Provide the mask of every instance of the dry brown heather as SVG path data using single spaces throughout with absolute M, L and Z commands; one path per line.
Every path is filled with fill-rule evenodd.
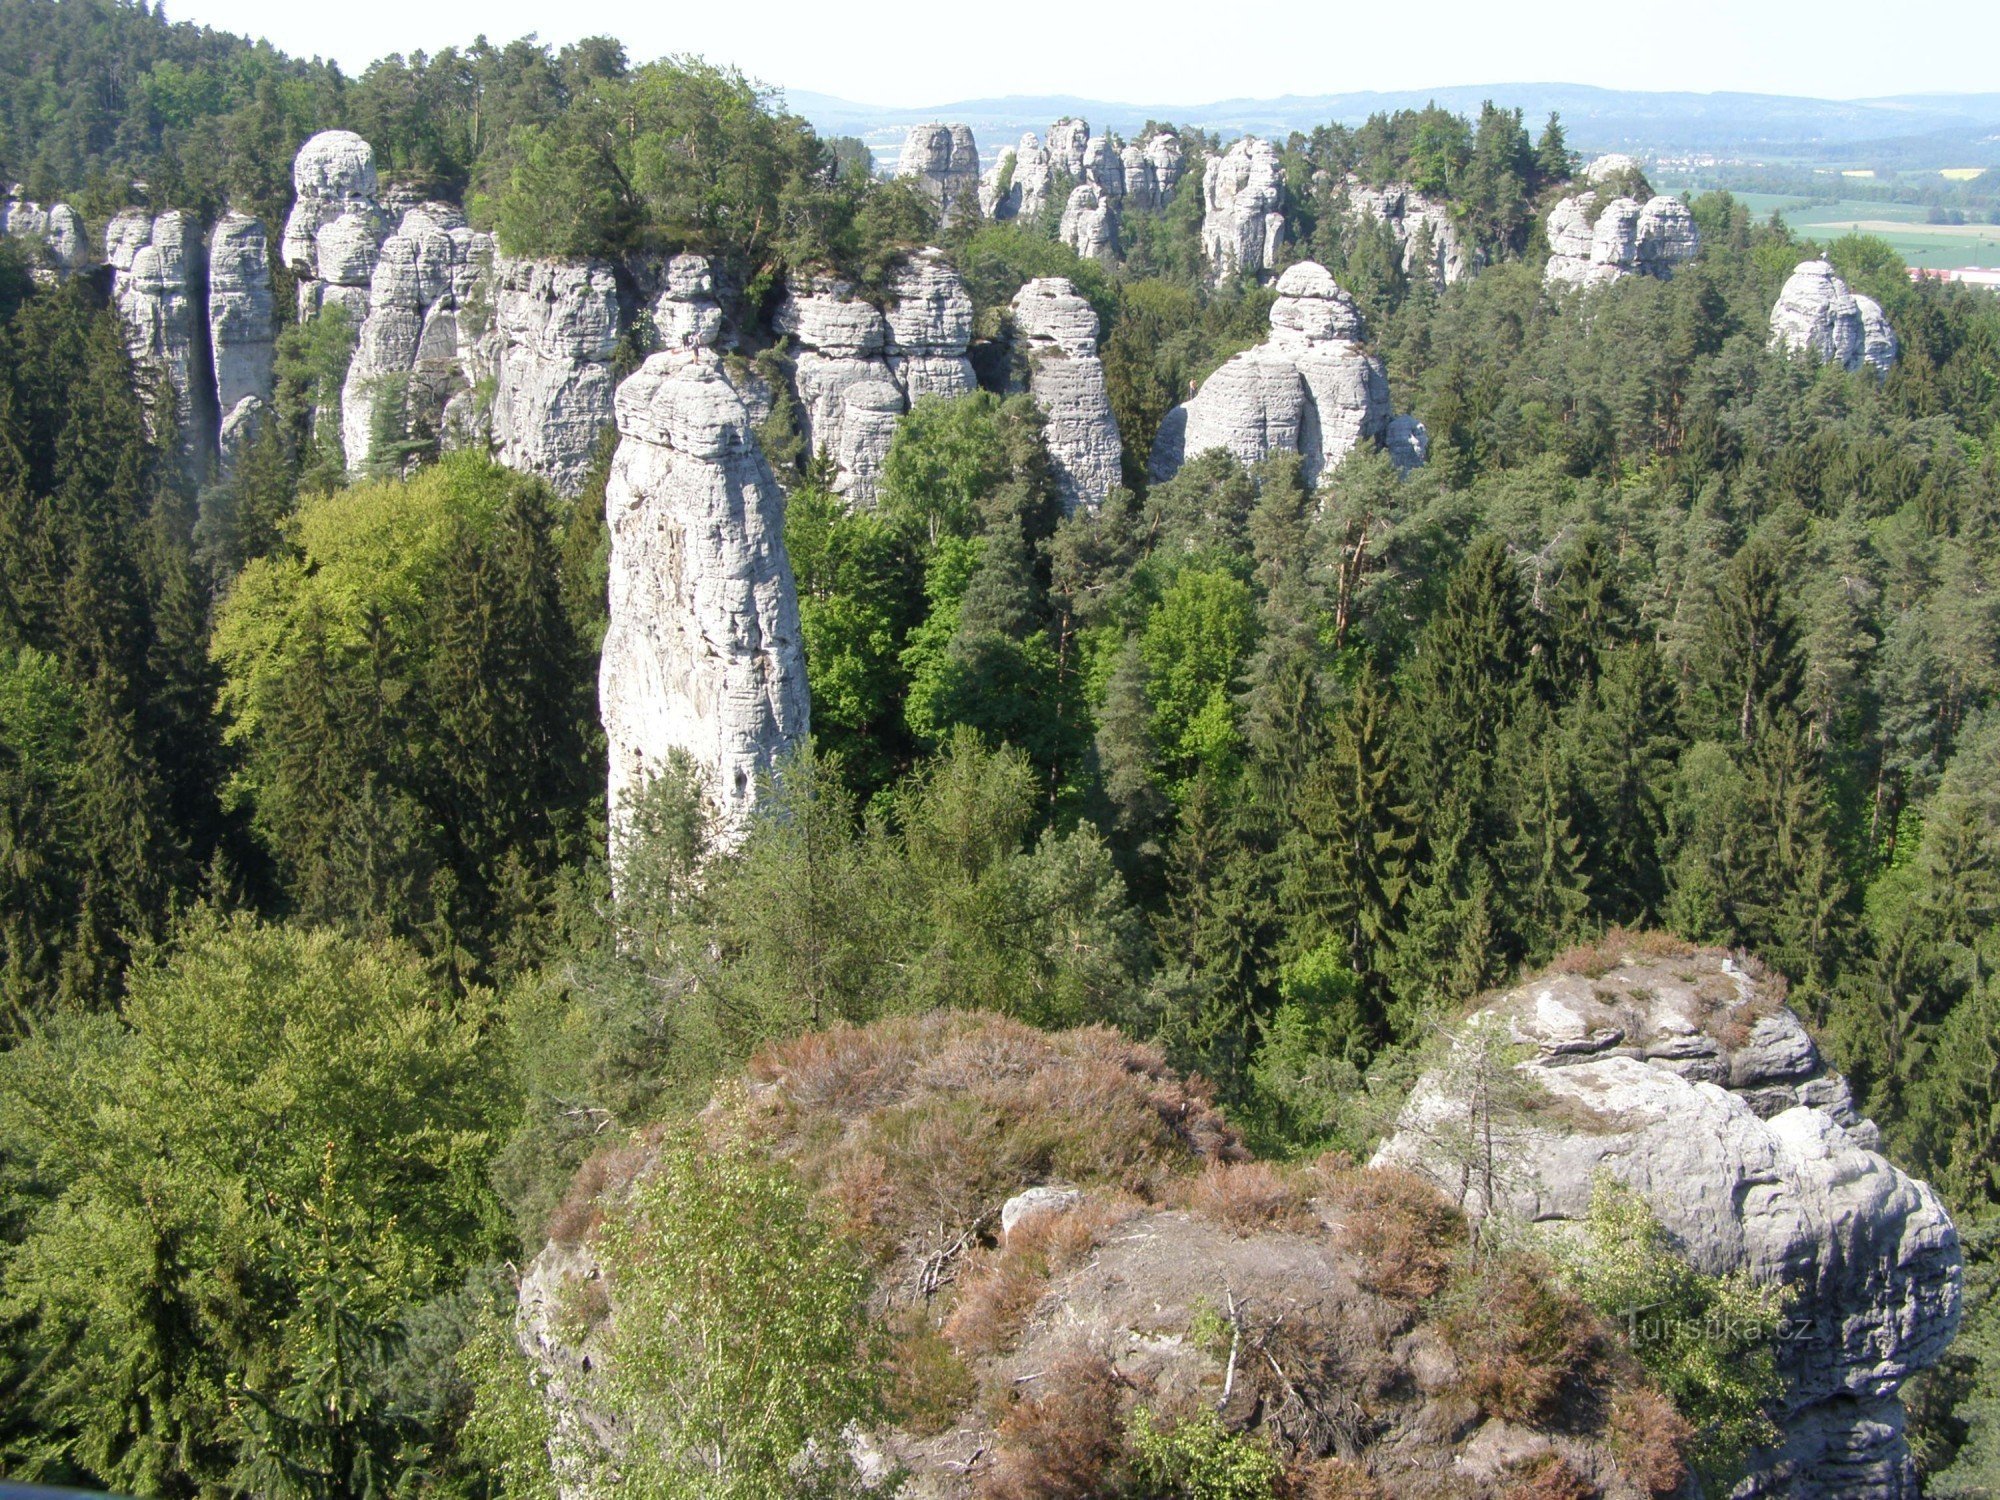
M 991 1015 L 942 1013 L 826 1032 L 767 1048 L 703 1116 L 710 1133 L 743 1139 L 788 1163 L 875 1260 L 875 1308 L 887 1333 L 888 1455 L 917 1475 L 923 1495 L 1002 1500 L 1114 1494 L 1129 1474 L 1131 1413 L 1141 1405 L 1169 1425 L 1206 1409 L 1286 1461 L 1283 1500 L 1366 1500 L 1373 1496 L 1633 1500 L 1679 1487 L 1688 1430 L 1601 1323 L 1531 1256 L 1473 1254 L 1462 1215 L 1421 1178 L 1331 1159 L 1299 1168 L 1251 1160 L 1199 1081 L 1177 1078 L 1156 1051 L 1101 1027 L 1049 1035 Z M 553 1234 L 581 1244 L 649 1158 L 643 1137 L 604 1152 L 582 1170 Z M 1000 1206 L 1027 1187 L 1048 1182 L 1081 1190 L 1075 1207 L 1030 1215 L 1002 1235 Z

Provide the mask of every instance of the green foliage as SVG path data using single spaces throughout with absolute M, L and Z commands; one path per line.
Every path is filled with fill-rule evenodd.
M 1595 1184 L 1582 1244 L 1571 1251 L 1566 1272 L 1579 1293 L 1607 1318 L 1624 1329 L 1627 1342 L 1652 1380 L 1696 1430 L 1690 1456 L 1706 1485 L 1725 1489 L 1739 1476 L 1750 1450 L 1776 1441 L 1779 1434 L 1771 1414 L 1785 1387 L 1776 1365 L 1773 1341 L 1781 1330 L 1787 1291 L 1756 1282 L 1746 1271 L 1711 1277 L 1695 1269 L 1676 1250 L 1643 1198 L 1607 1176 Z
M 866 1310 L 867 1276 L 857 1250 L 831 1233 L 791 1174 L 739 1146 L 720 1147 L 687 1137 L 667 1143 L 625 1207 L 604 1224 L 597 1241 L 615 1314 L 600 1389 L 632 1437 L 619 1466 L 621 1485 L 643 1496 L 768 1500 L 859 1492 L 843 1440 L 846 1428 L 876 1415 L 879 1399 Z
M 1139 638 L 1139 652 L 1148 674 L 1148 696 L 1153 708 L 1152 735 L 1163 757 L 1162 768 L 1178 799 L 1184 800 L 1197 774 L 1225 780 L 1235 765 L 1238 748 L 1233 690 L 1254 634 L 1251 589 L 1239 579 L 1223 570 L 1191 568 L 1180 571 L 1162 592 Z
M 1269 1500 L 1285 1467 L 1277 1455 L 1260 1441 L 1228 1430 L 1213 1411 L 1203 1409 L 1170 1425 L 1162 1425 L 1143 1407 L 1134 1412 L 1129 1436 L 1136 1492 L 1150 1500 Z
M 6 1458 L 10 1472 L 81 1472 L 129 1493 L 188 1493 L 247 1485 L 267 1494 L 386 1494 L 431 1438 L 388 1402 L 383 1380 L 407 1314 L 504 1243 L 485 1168 L 511 1103 L 489 1040 L 484 1001 L 441 995 L 411 952 L 201 912 L 179 933 L 174 947 L 133 969 L 123 1023 L 65 1021 L 0 1057 L 0 1137 L 36 1162 L 45 1195 L 6 1252 L 4 1316 L 33 1319 L 42 1358 L 21 1396 L 36 1420 L 33 1439 Z

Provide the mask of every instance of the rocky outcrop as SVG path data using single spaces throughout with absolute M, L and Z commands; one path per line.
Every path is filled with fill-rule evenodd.
M 808 450 L 827 453 L 835 469 L 834 488 L 856 505 L 872 504 L 897 420 L 918 399 L 968 394 L 976 385 L 967 353 L 973 308 L 962 282 L 937 251 L 927 248 L 898 267 L 891 280 L 891 311 L 887 314 L 861 298 L 853 284 L 825 276 L 789 292 L 778 308 L 774 326 L 794 341 L 793 380 Z
M 46 208 L 26 199 L 24 186 L 16 184 L 11 187 L 7 200 L 0 204 L 0 237 L 32 239 L 40 242 L 47 262 L 47 270 L 59 277 L 87 267 L 92 261 L 88 235 L 82 218 L 66 203 L 56 203 Z
M 1217 281 L 1240 275 L 1261 276 L 1274 268 L 1285 229 L 1283 169 L 1276 148 L 1261 139 L 1246 136 L 1233 143 L 1225 154 L 1208 159 L 1203 182 L 1205 213 L 1202 231 L 1203 251 Z
M 1114 200 L 1095 184 L 1083 183 L 1072 190 L 1063 213 L 1058 237 L 1082 259 L 1112 262 L 1118 258 L 1118 218 Z
M 219 461 L 223 474 L 229 473 L 268 419 L 273 405 L 276 311 L 270 271 L 268 238 L 263 223 L 249 216 L 231 212 L 218 221 L 210 233 L 207 281 L 207 317 L 219 426 Z
M 724 318 L 716 299 L 712 265 L 706 257 L 692 254 L 679 254 L 667 261 L 652 312 L 655 334 L 663 350 L 715 346 L 721 338 Z
M 1143 212 L 1152 212 L 1164 208 L 1173 195 L 1184 170 L 1184 154 L 1178 137 L 1169 131 L 1156 131 L 1139 142 L 1127 145 L 1122 152 L 1125 203 L 1128 208 Z
M 469 387 L 491 386 L 493 402 L 484 422 L 493 453 L 505 466 L 545 478 L 560 493 L 573 496 L 583 487 L 601 436 L 613 424 L 615 389 L 612 367 L 623 325 L 616 268 L 604 261 L 515 259 L 496 255 L 475 299 L 489 307 L 490 324 L 478 340 L 463 340 Z M 460 425 L 479 426 L 474 417 Z
M 600 670 L 600 702 L 609 748 L 609 791 L 615 856 L 627 800 L 679 750 L 704 772 L 724 844 L 740 839 L 764 779 L 785 750 L 803 741 L 808 729 L 808 699 L 795 589 L 783 542 L 783 498 L 756 441 L 748 413 L 713 349 L 694 347 L 655 354 L 616 391 L 617 446 L 606 491 L 606 515 L 611 537 L 609 617 Z
M 937 206 L 947 222 L 978 201 L 980 186 L 979 158 L 974 135 L 968 125 L 931 122 L 910 127 L 900 156 L 896 176 L 914 179 Z
M 188 214 L 174 210 L 154 217 L 140 209 L 124 209 L 107 226 L 105 259 L 112 271 L 111 297 L 124 325 L 126 342 L 138 372 L 150 430 L 157 439 L 164 431 L 163 418 L 170 417 L 184 462 L 193 476 L 205 473 L 217 426 L 214 407 L 215 388 L 209 364 L 207 330 L 203 309 L 205 262 L 201 226 Z M 172 400 L 171 413 L 159 409 L 156 381 L 164 379 Z
M 382 241 L 370 278 L 367 305 L 342 393 L 343 445 L 349 472 L 356 475 L 399 470 L 410 444 L 422 446 L 442 438 L 447 407 L 468 385 L 461 349 L 460 315 L 493 256 L 492 236 L 469 229 L 462 211 L 450 204 L 427 202 L 404 212 L 396 230 Z
M 1584 172 L 1592 187 L 1559 201 L 1550 212 L 1546 225 L 1551 254 L 1544 271 L 1545 285 L 1593 289 L 1637 274 L 1669 280 L 1677 268 L 1700 253 L 1699 234 L 1691 213 L 1679 199 L 1652 194 L 1635 159 L 1617 155 L 1598 158 Z
M 1040 278 L 1024 284 L 1011 303 L 1016 350 L 1025 357 L 1029 372 L 1028 391 L 1047 419 L 1043 434 L 1065 509 L 1097 509 L 1121 478 L 1121 436 L 1109 399 L 1103 365 L 1098 350 L 1099 322 L 1095 311 L 1066 278 Z
M 1088 137 L 1085 145 L 1080 174 L 1082 180 L 1099 188 L 1107 198 L 1114 200 L 1123 198 L 1127 190 L 1122 154 L 1117 144 L 1106 135 Z
M 1053 170 L 1065 174 L 1074 181 L 1082 180 L 1085 156 L 1090 137 L 1087 121 L 1073 117 L 1065 117 L 1050 126 L 1047 148 Z
M 1460 233 L 1447 205 L 1401 183 L 1374 189 L 1350 174 L 1343 184 L 1349 219 L 1380 222 L 1389 228 L 1401 252 L 1405 273 L 1412 278 L 1426 278 L 1440 289 L 1473 273 L 1478 263 L 1476 248 Z
M 1828 261 L 1817 259 L 1800 263 L 1785 283 L 1770 316 L 1771 347 L 1837 364 L 1851 372 L 1867 367 L 1880 375 L 1892 368 L 1899 354 L 1899 344 L 1880 305 L 1872 299 L 1852 292 Z
M 390 227 L 390 219 L 377 198 L 378 182 L 371 145 L 351 131 L 338 130 L 319 133 L 306 141 L 295 158 L 293 173 L 295 199 L 281 243 L 284 261 L 298 279 L 298 311 L 302 321 L 333 305 L 344 309 L 350 326 L 358 331 L 368 311 L 368 293 L 377 253 Z
M 1782 1495 L 1800 1500 L 1917 1495 L 1897 1394 L 1903 1379 L 1940 1358 L 1956 1330 L 1962 1289 L 1959 1238 L 1936 1194 L 1879 1156 L 1874 1125 L 1857 1117 L 1846 1082 L 1831 1071 L 1774 984 L 1725 954 L 1655 944 L 1642 951 L 1626 947 L 1583 972 L 1550 975 L 1495 998 L 1481 1012 L 1530 1055 L 1512 1070 L 1536 1096 L 1484 1133 L 1498 1144 L 1493 1171 L 1466 1165 L 1451 1144 L 1477 1070 L 1451 1063 L 1421 1080 L 1375 1164 L 1405 1166 L 1430 1177 L 1476 1212 L 1496 1211 L 1539 1233 L 1555 1234 L 1585 1218 L 1596 1180 L 1607 1173 L 1643 1196 L 1682 1252 L 1709 1274 L 1740 1270 L 1793 1291 L 1776 1353 L 1787 1385 L 1782 1447 L 1761 1456 L 1739 1496 Z
M 1271 313 L 1272 333 L 1265 343 L 1232 358 L 1209 377 L 1197 394 L 1163 421 L 1150 458 L 1154 479 L 1169 479 L 1186 460 L 1219 448 L 1249 466 L 1281 452 L 1300 453 L 1307 484 L 1316 484 L 1322 473 L 1365 442 L 1388 446 L 1399 463 L 1420 462 L 1428 442 L 1415 418 L 1405 418 L 1394 445 L 1389 444 L 1393 416 L 1382 360 L 1364 350 L 1362 320 L 1352 298 L 1314 261 L 1289 266 L 1277 282 L 1278 296 Z
M 982 213 L 991 220 L 1032 219 L 1038 216 L 1049 202 L 1054 176 L 1050 154 L 1033 132 L 1024 134 L 1018 146 L 1003 148 L 994 164 L 981 179 L 980 200 Z

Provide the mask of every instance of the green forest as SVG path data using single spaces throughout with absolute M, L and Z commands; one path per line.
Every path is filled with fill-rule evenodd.
M 587 1157 L 633 1130 L 676 1130 L 760 1050 L 822 1029 L 969 1008 L 1049 1031 L 1101 1023 L 1163 1050 L 1262 1158 L 1366 1157 L 1410 1085 L 1441 1016 L 1607 932 L 1654 930 L 1759 954 L 1882 1130 L 1887 1155 L 1944 1193 L 1967 1246 L 1968 1315 L 1951 1356 L 1905 1392 L 1929 1494 L 2000 1494 L 2000 855 L 2000 298 L 1908 277 L 1880 241 L 1810 245 L 1716 192 L 1693 201 L 1703 251 L 1668 282 L 1638 276 L 1580 302 L 1543 291 L 1543 217 L 1576 168 L 1558 122 L 1411 112 L 1285 142 L 1292 259 L 1318 259 L 1358 301 L 1396 397 L 1431 433 L 1430 463 L 1408 476 L 1360 451 L 1310 489 L 1289 457 L 1248 470 L 1216 452 L 1149 486 L 1151 436 L 1192 383 L 1265 335 L 1269 288 L 1207 282 L 1200 250 L 1202 135 L 1172 203 L 1129 228 L 1121 267 L 1079 261 L 1047 222 L 952 224 L 741 76 L 688 57 L 635 65 L 615 42 L 489 45 L 382 60 L 357 79 L 118 0 L 0 2 L 0 169 L 101 224 L 129 201 L 283 220 L 297 144 L 335 125 L 366 136 L 385 175 L 457 199 L 515 255 L 701 249 L 727 270 L 753 325 L 792 278 L 830 267 L 876 287 L 901 252 L 939 243 L 971 288 L 983 336 L 1028 278 L 1067 275 L 1096 307 L 1128 481 L 1100 511 L 1064 515 L 1032 402 L 989 392 L 920 406 L 899 424 L 874 509 L 849 510 L 782 401 L 761 436 L 784 481 L 815 734 L 769 789 L 746 840 L 726 849 L 688 765 L 648 787 L 612 891 L 596 688 L 606 589 L 605 473 L 574 502 L 475 453 L 348 485 L 311 420 L 347 357 L 321 323 L 282 333 L 278 421 L 228 484 L 196 484 L 148 427 L 116 311 L 91 279 L 48 280 L 19 241 L 0 241 L 0 1474 L 147 1496 L 535 1496 L 503 1345 L 517 1284 Z M 1883 381 L 1769 351 L 1768 312 L 1792 266 L 1817 252 L 1889 313 L 1903 356 Z M 1348 172 L 1441 196 L 1489 264 L 1445 290 L 1406 275 L 1393 239 L 1352 231 L 1328 186 Z M 804 1224 L 796 1194 L 736 1162 L 689 1168 L 836 1305 L 855 1273 Z M 1165 1477 L 1135 1495 L 1272 1495 L 1241 1472 L 1228 1490 Z M 654 1216 L 726 1238 L 664 1178 Z M 1181 1474 L 1167 1434 L 1145 1462 Z

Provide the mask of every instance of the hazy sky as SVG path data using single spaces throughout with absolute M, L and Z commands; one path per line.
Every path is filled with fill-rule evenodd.
M 496 42 L 532 32 L 553 44 L 601 32 L 619 37 L 635 61 L 683 51 L 734 64 L 767 83 L 902 107 L 1005 94 L 1067 93 L 1131 103 L 1200 103 L 1228 97 L 1418 88 L 1493 82 L 1561 81 L 1647 89 L 1737 90 L 1843 98 L 1924 91 L 2000 91 L 2000 5 L 1990 0 L 1949 0 L 1918 6 L 1839 0 L 1686 0 L 1669 6 L 1563 6 L 1519 0 L 1430 0 L 1426 4 L 1141 0 L 981 3 L 977 0 L 890 0 L 858 5 L 829 0 L 713 0 L 659 4 L 531 0 L 342 0 L 336 4 L 232 0 L 168 0 L 170 17 L 267 37 L 286 51 L 332 57 L 352 72 L 388 51 L 432 50 L 482 34 Z

